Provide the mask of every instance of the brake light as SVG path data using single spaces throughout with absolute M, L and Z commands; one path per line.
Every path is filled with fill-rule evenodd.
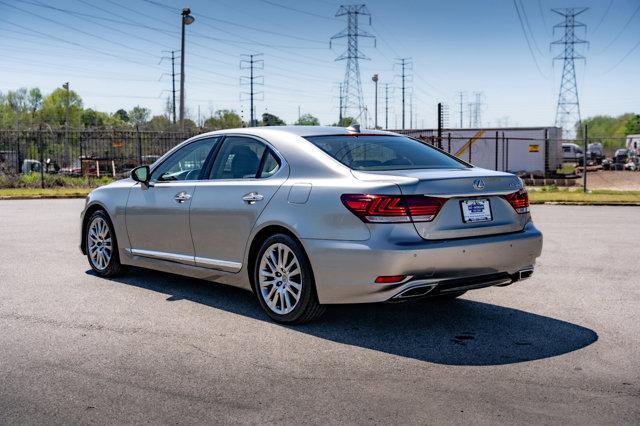
M 353 213 L 365 222 L 380 223 L 421 222 L 425 222 L 432 221 L 438 213 L 446 199 L 424 196 L 381 195 L 367 194 L 343 194 L 341 198 L 342 203 Z
M 515 210 L 516 212 L 521 214 L 529 212 L 529 202 L 527 190 L 523 188 L 515 192 L 504 196 L 503 196 Z

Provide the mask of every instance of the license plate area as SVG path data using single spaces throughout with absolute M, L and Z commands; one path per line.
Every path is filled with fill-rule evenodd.
M 479 223 L 492 221 L 492 213 L 489 199 L 467 199 L 460 202 L 462 217 L 464 223 Z

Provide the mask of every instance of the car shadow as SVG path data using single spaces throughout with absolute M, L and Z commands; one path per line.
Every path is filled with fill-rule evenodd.
M 591 329 L 557 319 L 506 307 L 462 299 L 438 302 L 425 300 L 408 303 L 386 304 L 332 305 L 318 322 L 288 327 L 293 330 L 336 342 L 429 362 L 448 365 L 501 365 L 547 358 L 571 352 L 585 347 L 598 340 L 598 335 Z M 135 286 L 168 295 L 166 301 L 186 300 L 263 321 L 270 321 L 251 294 L 241 289 L 180 276 L 134 268 L 125 276 L 111 279 L 112 282 Z M 95 274 L 89 269 L 88 274 Z

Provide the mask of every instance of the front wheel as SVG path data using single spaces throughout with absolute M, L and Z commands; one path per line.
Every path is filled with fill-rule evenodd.
M 260 304 L 265 311 L 274 321 L 287 324 L 302 323 L 317 319 L 324 313 L 325 309 L 318 301 L 314 280 L 310 263 L 300 243 L 290 236 L 285 234 L 275 234 L 264 241 L 259 251 L 253 266 L 254 272 L 253 287 Z
M 88 224 L 85 230 L 86 234 L 86 251 L 88 260 L 91 267 L 98 275 L 106 277 L 117 276 L 125 271 L 125 266 L 120 263 L 118 252 L 118 247 L 115 232 L 112 224 L 107 214 L 102 210 L 96 210 L 88 220 Z

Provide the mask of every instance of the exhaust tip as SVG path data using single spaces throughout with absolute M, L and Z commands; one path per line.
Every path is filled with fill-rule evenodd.
M 518 272 L 519 280 L 527 279 L 533 274 L 534 270 L 533 268 L 529 268 L 521 270 Z
M 435 288 L 437 284 L 428 284 L 426 285 L 419 285 L 408 288 L 396 295 L 393 299 L 404 299 L 415 298 L 425 296 L 429 293 Z

